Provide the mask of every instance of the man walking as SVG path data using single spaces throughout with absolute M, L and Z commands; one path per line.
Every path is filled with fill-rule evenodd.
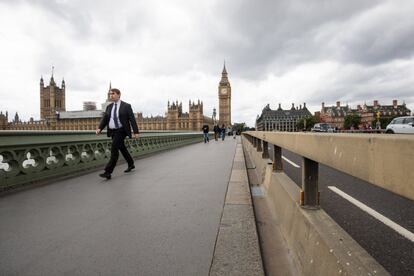
M 121 93 L 119 89 L 113 88 L 110 91 L 110 98 L 113 103 L 108 105 L 104 113 L 98 129 L 95 131 L 98 136 L 104 128 L 108 126 L 107 136 L 112 138 L 111 156 L 109 161 L 105 168 L 105 172 L 98 175 L 103 178 L 110 179 L 113 171 L 118 159 L 120 150 L 128 164 L 128 168 L 124 171 L 125 173 L 129 172 L 135 168 L 133 159 L 125 146 L 124 139 L 128 136 L 132 139 L 131 128 L 132 125 L 134 139 L 135 138 L 139 138 L 139 132 L 137 124 L 130 104 L 127 103 L 120 100 Z
M 213 129 L 214 131 L 214 137 L 215 141 L 218 141 L 218 137 L 220 134 L 220 127 L 216 124 L 215 124 Z
M 204 143 L 210 142 L 209 141 L 209 127 L 206 123 L 205 125 L 203 125 L 202 129 L 203 133 Z
M 222 124 L 221 131 L 221 135 L 222 141 L 224 141 L 226 133 L 226 129 L 224 124 Z

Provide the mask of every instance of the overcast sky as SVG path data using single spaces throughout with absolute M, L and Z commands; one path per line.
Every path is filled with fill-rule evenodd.
M 232 90 L 232 120 L 254 126 L 255 118 L 268 102 L 273 109 L 280 103 L 286 109 L 305 102 L 312 113 L 319 110 L 322 102 L 333 106 L 337 100 L 354 107 L 365 102 L 370 105 L 376 99 L 382 104 L 391 104 L 393 99 L 406 103 L 414 112 L 414 3 L 409 0 L 376 1 L 372 0 L 304 0 L 300 1 L 286 0 L 253 1 L 241 0 L 216 1 L 152 0 L 145 1 L 133 0 L 104 1 L 74 0 L 0 0 L 0 110 L 13 116 L 17 110 L 22 120 L 39 119 L 39 82 L 41 74 L 48 85 L 53 65 L 55 81 L 60 85 L 63 77 L 66 83 L 66 110 L 81 110 L 83 101 L 105 102 L 110 80 L 122 93 L 122 99 L 131 103 L 135 112 L 142 111 L 145 116 L 164 115 L 168 101 L 182 101 L 184 111 L 188 112 L 188 100 L 204 101 L 204 114 L 210 117 L 214 107 L 218 108 L 218 87 L 225 58 Z

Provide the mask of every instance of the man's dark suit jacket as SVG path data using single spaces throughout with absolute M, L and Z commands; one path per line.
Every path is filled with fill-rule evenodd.
M 209 131 L 209 126 L 207 125 L 203 125 L 202 129 L 203 131 L 203 133 L 208 133 Z
M 139 133 L 139 130 L 132 110 L 131 105 L 125 102 L 121 101 L 121 103 L 119 109 L 119 119 L 121 123 L 123 128 L 129 137 L 132 138 L 131 129 L 131 125 L 134 133 Z M 111 113 L 114 103 L 111 103 L 111 104 L 107 106 L 106 110 L 103 115 L 102 119 L 99 126 L 99 129 L 103 130 L 104 128 L 108 126 L 107 136 L 110 137 L 112 136 L 112 132 L 109 128 L 109 122 L 111 117 Z

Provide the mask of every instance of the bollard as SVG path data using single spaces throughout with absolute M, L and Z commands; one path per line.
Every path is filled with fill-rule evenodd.
M 274 145 L 273 146 L 273 171 L 283 171 L 282 155 L 282 151 L 281 147 Z
M 318 163 L 314 161 L 307 158 L 303 157 L 302 164 L 302 184 L 303 198 L 303 202 L 302 206 L 317 208 L 319 207 L 319 202 L 318 179 Z

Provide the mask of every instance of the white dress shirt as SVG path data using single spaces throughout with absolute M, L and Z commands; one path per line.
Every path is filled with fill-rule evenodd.
M 116 112 L 118 120 L 118 125 L 120 129 L 122 126 L 122 125 L 119 119 L 119 109 L 121 104 L 121 100 L 118 100 L 117 102 L 114 102 L 111 112 L 111 115 L 109 123 L 109 128 L 111 129 L 115 129 L 116 127 L 115 128 L 114 116 L 114 112 Z M 117 104 L 117 107 L 115 111 L 115 108 L 115 103 Z

